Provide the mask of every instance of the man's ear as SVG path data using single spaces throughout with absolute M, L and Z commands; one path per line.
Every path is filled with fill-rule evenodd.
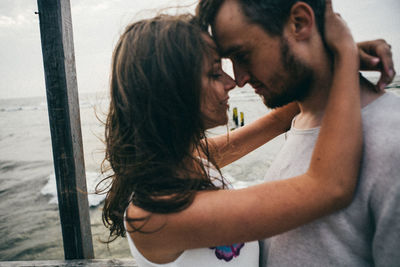
M 298 2 L 292 6 L 289 16 L 288 23 L 290 33 L 296 40 L 300 41 L 308 39 L 311 35 L 315 26 L 315 19 L 314 12 L 311 7 L 307 4 L 303 2 Z

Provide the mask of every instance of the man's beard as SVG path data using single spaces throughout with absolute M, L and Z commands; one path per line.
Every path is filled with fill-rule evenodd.
M 284 69 L 285 73 L 276 78 L 278 84 L 284 81 L 282 88 L 276 88 L 277 93 L 272 93 L 267 97 L 263 96 L 263 103 L 270 108 L 275 108 L 283 106 L 291 102 L 304 100 L 310 93 L 314 75 L 313 70 L 293 54 L 289 47 L 286 39 L 282 37 L 281 40 L 281 46 L 280 50 L 281 54 L 281 63 Z

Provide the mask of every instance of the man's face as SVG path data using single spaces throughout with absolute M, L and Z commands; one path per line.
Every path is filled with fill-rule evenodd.
M 254 23 L 250 23 L 242 12 L 240 4 L 235 0 L 226 0 L 217 13 L 213 29 L 215 37 L 222 55 L 231 59 L 233 64 L 234 72 L 237 85 L 241 87 L 248 83 L 254 87 L 256 93 L 260 95 L 267 106 L 273 108 L 282 106 L 293 101 L 301 101 L 309 94 L 309 90 L 313 79 L 313 71 L 292 52 L 286 39 L 282 36 L 269 36 L 261 26 Z

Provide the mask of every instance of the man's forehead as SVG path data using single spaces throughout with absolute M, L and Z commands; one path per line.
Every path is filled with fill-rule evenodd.
M 215 16 L 214 22 L 212 26 L 212 30 L 215 31 L 216 28 L 223 28 L 233 26 L 239 22 L 240 20 L 244 19 L 244 15 L 241 8 L 240 4 L 235 0 L 225 0 L 221 5 L 218 10 Z
M 241 36 L 244 32 L 246 24 L 245 23 L 245 19 L 240 6 L 235 0 L 225 0 L 219 9 L 216 15 L 213 25 L 211 25 L 212 34 L 215 42 L 216 42 L 219 51 L 222 56 L 225 57 L 240 49 L 242 45 L 241 41 Z

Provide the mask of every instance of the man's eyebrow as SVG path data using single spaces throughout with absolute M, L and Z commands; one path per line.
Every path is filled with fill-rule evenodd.
M 221 49 L 220 51 L 220 55 L 222 58 L 226 58 L 240 50 L 241 50 L 242 47 L 239 45 L 234 45 L 236 46 L 232 46 L 224 50 Z

